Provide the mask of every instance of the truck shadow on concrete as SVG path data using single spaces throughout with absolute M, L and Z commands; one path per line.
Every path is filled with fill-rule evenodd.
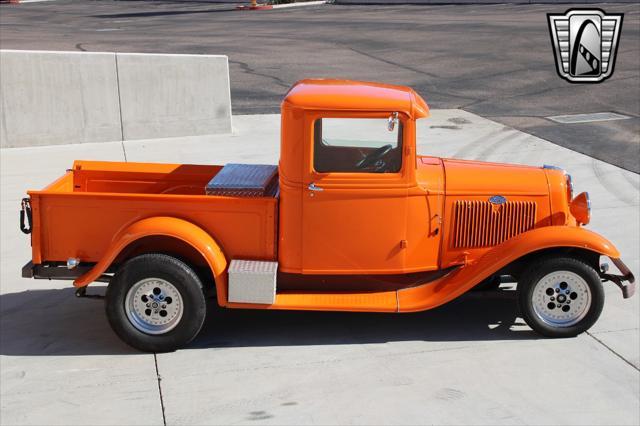
M 213 349 L 221 347 L 246 347 L 314 345 L 362 344 L 408 341 L 442 342 L 538 339 L 538 335 L 531 331 L 518 316 L 515 297 L 479 292 L 469 294 L 444 306 L 430 311 L 408 314 L 235 310 L 219 309 L 214 299 L 209 300 L 209 314 L 200 336 L 185 349 Z M 105 316 L 103 299 L 77 299 L 72 288 L 27 291 L 0 295 L 0 355 L 23 356 L 58 356 L 135 354 L 140 353 L 121 342 L 111 329 Z M 91 286 L 89 293 L 104 294 L 104 287 Z

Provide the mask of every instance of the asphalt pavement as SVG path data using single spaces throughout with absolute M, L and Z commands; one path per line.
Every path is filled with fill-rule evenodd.
M 614 76 L 600 84 L 569 84 L 557 75 L 550 41 L 546 13 L 563 13 L 570 7 L 595 7 L 591 4 L 483 5 L 391 5 L 350 6 L 329 4 L 320 6 L 253 12 L 235 11 L 235 3 L 162 1 L 60 1 L 0 6 L 0 47 L 18 49 L 224 54 L 229 56 L 234 114 L 275 113 L 286 90 L 297 80 L 309 77 L 334 77 L 407 84 L 419 91 L 433 108 L 461 108 L 634 172 L 640 171 L 640 4 L 596 4 L 609 13 L 625 13 Z M 561 124 L 548 120 L 549 116 L 612 111 L 630 117 L 626 120 L 573 124 Z

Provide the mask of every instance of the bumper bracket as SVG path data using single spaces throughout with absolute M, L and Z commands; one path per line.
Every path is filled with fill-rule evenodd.
M 600 277 L 604 280 L 610 281 L 617 285 L 620 288 L 625 299 L 632 297 L 635 293 L 636 288 L 635 277 L 626 265 L 618 258 L 610 258 L 614 264 L 620 271 L 622 275 L 609 274 L 605 272 L 600 272 Z

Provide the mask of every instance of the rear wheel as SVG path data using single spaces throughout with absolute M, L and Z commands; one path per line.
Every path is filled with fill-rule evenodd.
M 529 267 L 523 274 L 518 285 L 518 298 L 523 317 L 529 326 L 538 333 L 550 337 L 569 337 L 577 335 L 587 330 L 594 324 L 601 314 L 604 303 L 604 293 L 601 281 L 597 272 L 590 266 L 578 259 L 565 257 L 559 258 L 546 258 Z
M 118 336 L 128 344 L 142 351 L 155 352 L 173 351 L 187 344 L 196 337 L 204 322 L 206 312 L 204 295 L 201 282 L 196 273 L 185 263 L 173 257 L 162 254 L 144 254 L 128 260 L 117 272 L 107 288 L 106 299 L 106 313 L 111 326 Z

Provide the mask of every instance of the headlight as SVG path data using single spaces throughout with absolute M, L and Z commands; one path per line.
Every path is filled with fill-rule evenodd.
M 571 214 L 575 217 L 577 222 L 582 225 L 586 225 L 590 222 L 591 206 L 590 200 L 589 196 L 587 192 L 583 192 L 578 195 L 571 201 L 570 206 L 570 210 Z

